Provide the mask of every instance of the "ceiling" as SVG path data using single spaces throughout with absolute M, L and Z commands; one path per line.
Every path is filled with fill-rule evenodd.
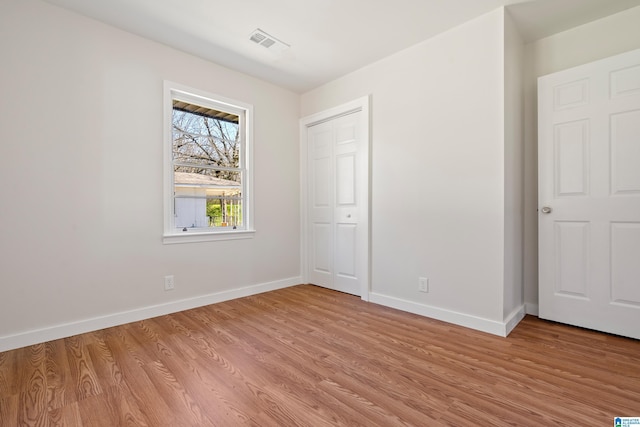
M 507 6 L 526 41 L 531 41 L 640 5 L 639 0 L 354 0 L 44 0 L 50 3 L 63 7 L 114 26 L 198 56 L 235 70 L 252 75 L 299 93 L 304 92 L 424 40 L 501 6 Z M 248 39 L 256 27 L 291 46 L 283 51 L 268 49 Z

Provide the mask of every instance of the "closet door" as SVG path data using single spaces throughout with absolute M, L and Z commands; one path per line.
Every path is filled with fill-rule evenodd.
M 310 283 L 355 295 L 362 295 L 362 287 L 367 277 L 368 263 L 368 211 L 367 182 L 368 178 L 367 157 L 368 142 L 362 132 L 363 111 L 356 111 L 307 127 L 308 179 L 308 219 L 307 276 Z

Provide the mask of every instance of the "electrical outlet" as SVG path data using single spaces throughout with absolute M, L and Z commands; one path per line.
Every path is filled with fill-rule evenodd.
M 418 281 L 419 283 L 418 288 L 420 292 L 423 292 L 428 293 L 429 291 L 429 282 L 428 278 L 423 277 L 419 277 Z
M 164 277 L 164 287 L 165 291 L 173 290 L 175 286 L 174 277 L 173 275 L 168 275 Z

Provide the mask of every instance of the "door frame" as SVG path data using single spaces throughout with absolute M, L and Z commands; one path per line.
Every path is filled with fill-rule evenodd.
M 360 132 L 363 137 L 365 150 L 362 154 L 365 158 L 363 162 L 366 166 L 366 173 L 365 188 L 361 192 L 366 200 L 362 200 L 366 207 L 367 215 L 359 221 L 366 231 L 365 235 L 366 242 L 358 242 L 358 246 L 366 248 L 366 257 L 365 275 L 362 279 L 361 290 L 361 299 L 369 302 L 370 283 L 371 249 L 370 245 L 371 237 L 371 216 L 370 193 L 371 189 L 370 122 L 370 96 L 363 96 L 347 103 L 304 117 L 300 119 L 300 195 L 301 239 L 300 243 L 301 251 L 300 266 L 303 282 L 308 283 L 309 254 L 308 247 L 309 240 L 308 231 L 309 220 L 308 201 L 308 128 L 315 125 L 358 111 L 362 112 L 362 120 Z

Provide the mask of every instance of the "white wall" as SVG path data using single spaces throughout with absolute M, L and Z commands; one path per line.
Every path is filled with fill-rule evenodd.
M 505 88 L 504 83 L 504 9 L 499 9 L 302 95 L 301 107 L 303 117 L 371 93 L 372 112 L 372 300 L 475 327 L 495 325 L 503 321 L 503 300 L 505 273 L 505 211 L 513 208 L 505 206 L 505 160 L 504 127 Z M 427 276 L 430 281 L 430 293 L 418 293 L 418 276 Z
M 122 321 L 300 282 L 298 133 L 299 95 L 36 0 L 3 0 L 0 4 L 0 220 L 1 227 L 0 246 L 0 350 Z M 163 245 L 162 190 L 162 92 L 165 79 L 255 105 L 255 235 L 254 239 L 190 244 Z M 163 290 L 163 275 L 175 274 L 176 289 L 170 293 Z
M 505 245 L 503 315 L 505 319 L 515 310 L 522 309 L 523 299 L 523 240 L 524 176 L 523 113 L 524 103 L 523 83 L 524 65 L 524 43 L 513 20 L 507 11 L 504 22 L 504 43 L 505 47 L 504 62 L 505 93 L 504 110 L 504 161 L 505 175 L 504 179 L 505 195 Z
M 575 28 L 529 44 L 525 48 L 525 139 L 525 257 L 524 272 L 525 298 L 528 312 L 537 314 L 538 297 L 537 246 L 537 117 L 537 77 L 635 49 L 640 47 L 640 6 Z

